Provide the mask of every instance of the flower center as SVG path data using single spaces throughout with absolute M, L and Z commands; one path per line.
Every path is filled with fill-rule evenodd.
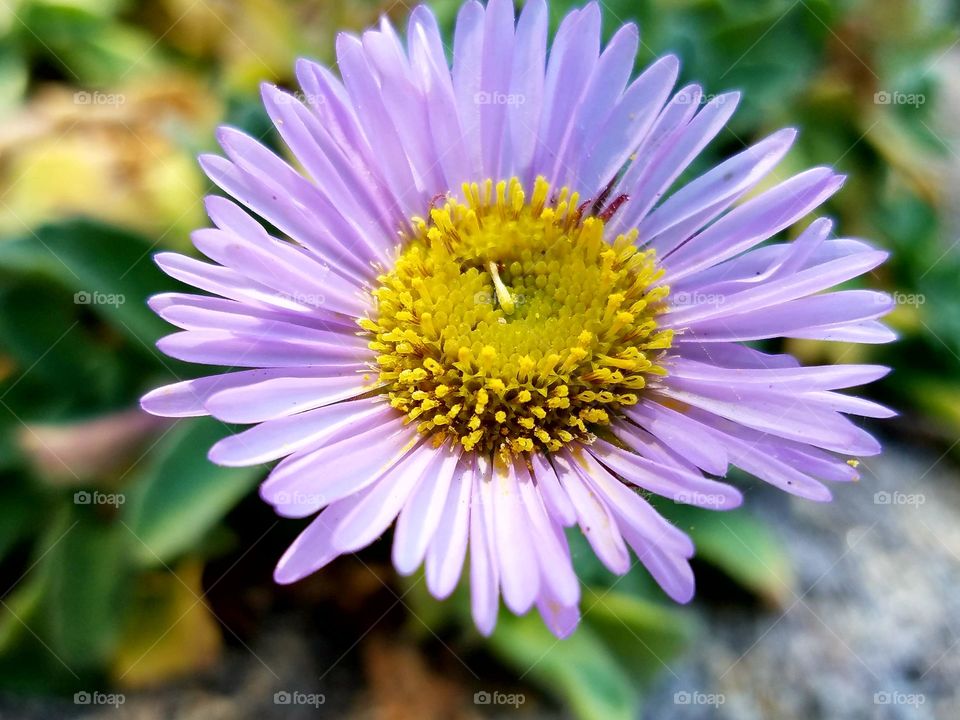
M 555 451 L 574 440 L 588 440 L 599 426 L 605 425 L 625 406 L 635 404 L 648 376 L 666 374 L 657 362 L 672 342 L 672 331 L 659 329 L 656 320 L 669 290 L 657 283 L 663 272 L 655 263 L 653 252 L 635 248 L 636 230 L 606 242 L 603 216 L 590 215 L 566 187 L 550 199 L 550 185 L 539 177 L 529 200 L 516 177 L 507 182 L 464 185 L 464 202 L 448 198 L 442 208 L 431 209 L 429 219 L 414 218 L 394 269 L 378 278 L 375 315 L 360 321 L 378 355 L 378 371 L 393 406 L 418 423 L 421 433 L 453 438 L 467 450 L 500 453 L 506 456 L 538 450 Z

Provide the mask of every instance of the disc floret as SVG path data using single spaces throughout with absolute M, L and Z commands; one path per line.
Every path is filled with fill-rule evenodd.
M 563 188 L 552 197 L 549 183 L 538 177 L 529 200 L 519 179 L 463 186 L 464 201 L 448 198 L 425 218 L 414 218 L 393 270 L 378 277 L 379 287 L 373 291 L 376 312 L 359 322 L 377 355 L 377 371 L 393 405 L 439 442 L 451 437 L 466 449 L 512 455 L 538 450 L 555 451 L 574 441 L 588 441 L 598 426 L 606 425 L 623 407 L 636 404 L 649 376 L 666 374 L 659 360 L 672 343 L 672 331 L 657 328 L 668 291 L 652 250 L 637 250 L 635 229 L 609 242 L 604 239 L 604 217 L 586 213 L 577 194 Z

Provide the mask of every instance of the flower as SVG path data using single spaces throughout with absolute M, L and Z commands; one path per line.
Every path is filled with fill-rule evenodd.
M 264 85 L 263 103 L 301 171 L 237 129 L 223 128 L 218 137 L 227 157 L 202 156 L 209 177 L 237 202 L 210 196 L 206 208 L 216 228 L 196 231 L 193 244 L 214 263 L 163 253 L 156 260 L 168 274 L 211 295 L 171 293 L 152 298 L 151 307 L 181 330 L 158 343 L 163 352 L 179 360 L 248 369 L 177 383 L 146 395 L 144 409 L 167 416 L 207 415 L 253 426 L 214 445 L 211 460 L 230 467 L 278 461 L 260 491 L 281 516 L 314 518 L 277 564 L 276 581 L 291 583 L 374 541 L 395 523 L 392 560 L 400 573 L 411 574 L 424 563 L 427 588 L 441 599 L 459 582 L 469 545 L 472 613 L 481 633 L 493 631 L 501 597 L 514 614 L 536 607 L 558 637 L 576 628 L 580 593 L 564 529 L 578 524 L 600 560 L 615 574 L 631 569 L 630 549 L 671 598 L 685 603 L 694 592 L 691 539 L 653 510 L 647 494 L 720 510 L 740 505 L 740 491 L 717 480 L 732 464 L 794 495 L 821 501 L 831 498 L 823 481 L 853 481 L 857 457 L 879 453 L 879 444 L 845 415 L 885 417 L 888 409 L 836 391 L 874 381 L 887 369 L 868 365 L 803 367 L 790 355 L 765 353 L 745 343 L 779 337 L 877 343 L 893 339 L 878 319 L 891 309 L 890 297 L 866 290 L 822 292 L 871 270 L 887 257 L 860 240 L 831 238 L 832 222 L 815 219 L 791 242 L 766 242 L 804 218 L 840 188 L 843 178 L 827 167 L 817 167 L 755 192 L 790 147 L 796 131 L 778 131 L 667 195 L 671 186 L 735 112 L 736 92 L 706 101 L 696 84 L 674 91 L 679 61 L 667 55 L 631 81 L 639 31 L 625 24 L 601 50 L 599 6 L 592 3 L 565 16 L 547 54 L 547 10 L 543 0 L 528 1 L 516 22 L 510 0 L 461 7 L 449 69 L 436 18 L 424 6 L 412 11 L 405 45 L 387 21 L 359 38 L 341 34 L 336 45 L 342 82 L 326 68 L 302 59 L 296 67 L 303 97 Z

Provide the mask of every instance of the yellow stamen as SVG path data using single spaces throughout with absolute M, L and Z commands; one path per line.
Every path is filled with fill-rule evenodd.
M 657 283 L 663 275 L 651 251 L 638 250 L 634 230 L 610 242 L 604 239 L 604 220 L 594 216 L 581 217 L 581 199 L 566 187 L 554 193 L 544 178 L 538 178 L 528 199 L 519 179 L 464 185 L 461 201 L 448 196 L 443 206 L 432 209 L 427 220 L 414 219 L 394 269 L 380 277 L 374 293 L 376 312 L 358 323 L 378 356 L 374 366 L 393 406 L 415 421 L 420 431 L 441 441 L 451 437 L 468 451 L 497 452 L 503 457 L 540 450 L 555 451 L 573 441 L 588 441 L 595 429 L 621 415 L 623 407 L 635 404 L 650 377 L 666 374 L 660 360 L 672 342 L 672 332 L 657 328 L 669 288 Z
M 495 261 L 489 261 L 488 267 L 496 292 L 501 307 L 506 315 L 512 315 L 515 309 L 515 303 L 510 294 L 509 290 L 500 278 L 499 272 Z

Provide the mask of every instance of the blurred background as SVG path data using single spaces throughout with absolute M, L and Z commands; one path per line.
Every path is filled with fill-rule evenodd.
M 211 189 L 194 159 L 214 147 L 213 128 L 229 122 L 281 148 L 257 99 L 260 81 L 290 84 L 294 59 L 302 54 L 330 63 L 336 30 L 359 30 L 384 14 L 403 24 L 409 6 L 373 0 L 0 0 L 0 718 L 455 718 L 490 717 L 811 719 L 960 717 L 960 158 L 960 8 L 951 0 L 605 0 L 605 32 L 630 19 L 640 23 L 643 44 L 637 67 L 670 50 L 683 58 L 683 81 L 700 81 L 708 94 L 741 88 L 745 103 L 694 171 L 781 126 L 799 126 L 801 140 L 768 183 L 813 164 L 835 164 L 850 180 L 826 208 L 845 235 L 870 238 L 894 256 L 865 282 L 893 293 L 898 303 L 889 321 L 902 338 L 889 348 L 791 341 L 786 348 L 808 362 L 879 362 L 895 371 L 867 392 L 903 413 L 875 428 L 888 450 L 864 464 L 862 482 L 838 489 L 829 506 L 790 500 L 745 477 L 746 510 L 720 514 L 670 506 L 660 508 L 697 541 L 698 596 L 689 607 L 674 606 L 640 570 L 618 579 L 605 572 L 582 543 L 573 545 L 584 588 L 584 623 L 572 638 L 558 643 L 535 617 L 502 616 L 494 637 L 484 641 L 470 625 L 463 593 L 442 604 L 430 599 L 420 578 L 400 579 L 390 569 L 388 543 L 381 543 L 289 588 L 272 584 L 272 567 L 301 525 L 276 519 L 253 491 L 266 468 L 222 469 L 207 463 L 206 449 L 230 429 L 212 420 L 165 422 L 139 413 L 137 398 L 159 384 L 202 374 L 158 354 L 153 343 L 168 330 L 143 304 L 147 296 L 176 287 L 150 260 L 159 250 L 189 251 L 189 230 L 206 225 L 201 200 Z M 433 5 L 449 33 L 459 3 L 437 0 Z M 573 3 L 552 2 L 553 22 Z

